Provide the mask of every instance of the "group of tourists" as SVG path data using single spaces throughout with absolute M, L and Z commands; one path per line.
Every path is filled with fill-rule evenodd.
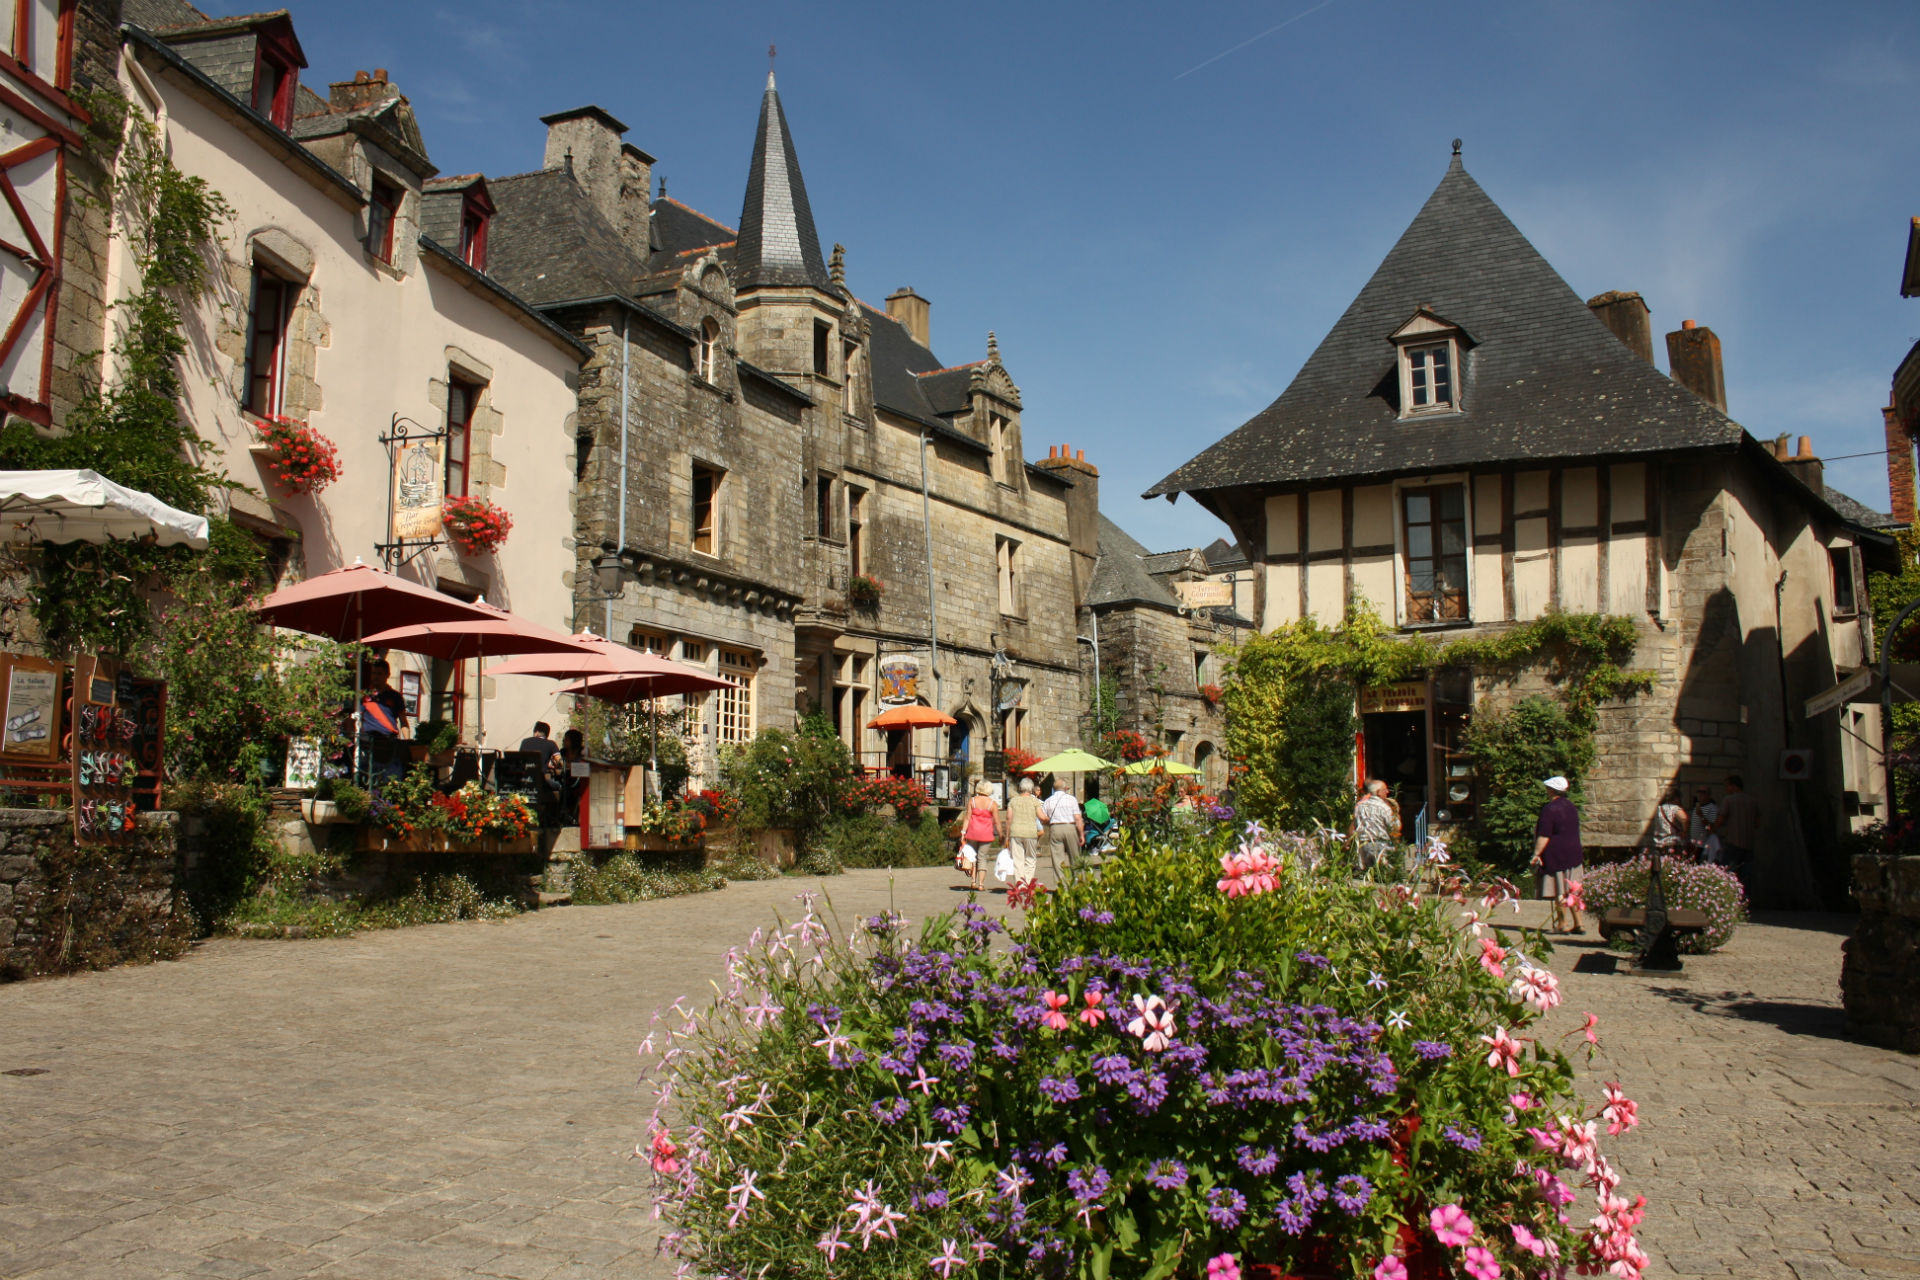
M 1020 777 L 1013 797 L 1002 807 L 991 784 L 983 779 L 976 783 L 963 819 L 955 865 L 969 876 L 972 890 L 986 891 L 989 860 L 997 861 L 996 876 L 1006 882 L 1010 905 L 1029 903 L 1042 888 L 1039 879 L 1039 858 L 1044 851 L 1055 885 L 1060 882 L 1063 866 L 1073 872 L 1087 841 L 1088 822 L 1101 827 L 1110 820 L 1110 808 L 1096 796 L 1083 805 L 1057 775 L 1050 794 L 1041 800 L 1032 777 Z

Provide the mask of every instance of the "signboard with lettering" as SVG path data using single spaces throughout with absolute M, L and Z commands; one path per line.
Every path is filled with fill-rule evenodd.
M 397 540 L 431 539 L 439 536 L 442 530 L 443 469 L 439 439 L 402 440 L 395 452 L 392 486 L 392 537 Z
M 879 700 L 883 705 L 892 706 L 915 703 L 919 697 L 917 684 L 920 672 L 920 661 L 918 657 L 895 657 L 884 658 L 878 665 L 879 687 Z
M 989 751 L 983 753 L 982 762 L 983 776 L 990 781 L 1004 779 L 1006 769 L 1004 752 Z
M 1364 714 L 1423 711 L 1427 708 L 1428 688 L 1426 681 L 1414 681 L 1375 687 L 1361 690 L 1359 711 Z
M 1233 603 L 1233 586 L 1231 582 L 1206 579 L 1173 582 L 1174 591 L 1183 604 L 1190 608 L 1215 607 L 1230 607 Z

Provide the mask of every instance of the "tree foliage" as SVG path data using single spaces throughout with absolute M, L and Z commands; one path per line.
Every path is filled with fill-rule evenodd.
M 741 825 L 750 828 L 788 828 L 794 830 L 798 843 L 805 847 L 823 825 L 843 811 L 847 792 L 859 778 L 859 770 L 847 746 L 823 716 L 808 715 L 797 732 L 768 728 L 749 742 L 724 749 L 720 764 L 723 781 L 742 801 Z
M 1530 859 L 1538 813 L 1548 797 L 1541 780 L 1557 774 L 1566 776 L 1571 784 L 1570 795 L 1577 805 L 1582 797 L 1582 781 L 1597 755 L 1592 733 L 1563 702 L 1535 694 L 1506 710 L 1476 713 L 1464 744 L 1474 760 L 1483 795 L 1475 825 L 1476 851 L 1482 859 L 1512 872 L 1524 868 Z

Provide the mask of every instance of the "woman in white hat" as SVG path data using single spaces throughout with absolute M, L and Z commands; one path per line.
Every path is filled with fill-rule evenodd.
M 1539 895 L 1553 902 L 1551 930 L 1576 934 L 1584 933 L 1579 914 L 1564 903 L 1568 885 L 1578 877 L 1583 860 L 1578 811 L 1568 797 L 1570 786 L 1567 777 L 1556 775 L 1544 780 L 1542 785 L 1550 793 L 1536 823 L 1536 839 L 1531 864 L 1537 875 Z

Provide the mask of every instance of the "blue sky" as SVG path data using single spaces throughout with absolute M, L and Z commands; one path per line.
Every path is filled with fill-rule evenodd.
M 1400 0 L 1304 0 L 1208 4 L 684 4 L 293 1 L 313 85 L 381 65 L 415 104 L 433 159 L 444 172 L 514 173 L 539 166 L 545 113 L 593 101 L 627 122 L 675 197 L 732 225 L 739 213 L 769 41 L 823 244 L 846 244 L 850 286 L 870 303 L 906 283 L 931 300 L 934 348 L 948 364 L 980 358 L 991 328 L 1022 391 L 1028 454 L 1069 441 L 1102 468 L 1102 508 L 1155 550 L 1208 542 L 1223 530 L 1193 503 L 1142 502 L 1137 494 L 1277 397 L 1439 181 L 1457 135 L 1469 170 L 1582 297 L 1618 287 L 1644 293 L 1659 335 L 1691 317 L 1723 338 L 1730 411 L 1757 436 L 1808 434 L 1823 457 L 1877 450 L 1892 368 L 1920 334 L 1920 301 L 1897 296 L 1908 219 L 1920 211 L 1920 5 L 1538 0 L 1441 5 Z M 1884 510 L 1885 462 L 1875 455 L 1830 463 L 1829 482 Z

